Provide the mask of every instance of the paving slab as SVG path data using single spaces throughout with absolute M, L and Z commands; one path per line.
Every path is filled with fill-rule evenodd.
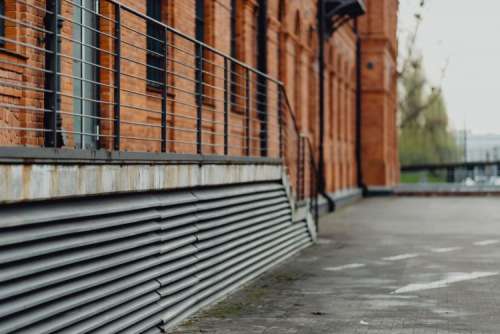
M 309 248 L 209 309 L 190 319 L 172 332 L 177 334 L 220 333 L 248 334 L 315 333 L 377 334 L 381 333 L 416 334 L 500 333 L 500 199 L 492 197 L 443 197 L 421 198 L 389 197 L 368 199 L 321 219 L 319 244 Z

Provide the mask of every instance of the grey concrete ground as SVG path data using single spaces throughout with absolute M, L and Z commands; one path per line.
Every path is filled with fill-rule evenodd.
M 319 244 L 303 252 L 250 285 L 178 328 L 176 333 L 241 333 L 270 334 L 293 333 L 401 333 L 423 334 L 432 333 L 500 333 L 500 199 L 484 197 L 440 198 L 394 198 L 367 199 L 354 206 L 348 207 L 335 214 L 322 218 Z

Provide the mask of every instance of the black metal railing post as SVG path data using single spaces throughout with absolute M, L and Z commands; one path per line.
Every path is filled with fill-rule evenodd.
M 45 135 L 45 146 L 57 148 L 60 143 L 58 141 L 58 120 L 57 113 L 59 109 L 59 77 L 58 72 L 60 68 L 59 58 L 60 38 L 59 30 L 62 23 L 59 19 L 60 4 L 60 0 L 48 0 L 46 4 L 47 14 L 45 17 L 45 26 L 46 30 L 52 32 L 46 34 L 45 42 L 47 51 L 45 55 L 45 67 L 47 70 L 45 77 L 45 87 L 46 91 L 44 99 L 45 108 L 51 112 L 46 112 L 44 116 L 44 126 L 46 130 Z
M 203 47 L 200 43 L 197 46 L 197 59 L 196 63 L 197 63 L 196 69 L 197 73 L 196 78 L 196 103 L 197 107 L 196 128 L 196 138 L 197 154 L 202 154 L 203 149 L 202 148 L 202 121 L 203 95 L 203 52 Z
M 245 88 L 246 89 L 245 96 L 246 100 L 245 113 L 245 131 L 246 135 L 245 138 L 246 142 L 245 143 L 246 155 L 249 156 L 250 154 L 250 142 L 251 144 L 250 138 L 251 134 L 250 127 L 250 118 L 251 112 L 250 107 L 251 109 L 250 96 L 251 91 L 250 88 L 250 72 L 248 68 L 246 70 L 245 83 L 246 81 Z
M 167 84 L 168 76 L 167 78 L 168 62 L 168 57 L 167 36 L 168 32 L 167 28 L 164 28 L 164 38 L 165 36 L 163 47 L 163 54 L 164 60 L 163 65 L 162 88 L 161 123 L 161 152 L 167 152 L 167 92 Z
M 451 167 L 446 169 L 447 177 L 447 182 L 450 183 L 454 183 L 455 181 L 455 169 Z
M 113 137 L 114 141 L 113 146 L 114 150 L 119 151 L 120 149 L 120 140 L 121 134 L 120 127 L 121 109 L 120 111 L 121 105 L 120 97 L 121 95 L 121 7 L 118 3 L 115 6 L 115 47 L 114 54 L 115 52 L 114 61 L 114 122 Z
M 227 57 L 224 57 L 224 122 L 224 155 L 228 155 L 229 151 L 228 149 L 229 137 L 228 135 L 229 131 L 229 123 L 228 125 L 229 117 L 229 91 L 230 87 L 229 82 L 229 72 L 228 68 L 229 64 L 228 59 Z
M 277 111 L 278 123 L 279 139 L 278 137 L 279 147 L 279 157 L 283 159 L 284 159 L 283 140 L 283 131 L 284 127 L 283 125 L 284 119 L 283 106 L 282 91 L 282 87 L 280 84 L 277 88 L 278 93 L 278 97 L 277 101 L 278 107 Z
M 296 185 L 297 193 L 297 197 L 299 200 L 302 199 L 302 175 L 303 171 L 302 168 L 303 162 L 302 162 L 301 141 L 301 136 L 302 135 L 298 134 L 297 143 L 297 148 L 296 146 L 297 152 L 297 172 L 296 180 L 297 184 Z

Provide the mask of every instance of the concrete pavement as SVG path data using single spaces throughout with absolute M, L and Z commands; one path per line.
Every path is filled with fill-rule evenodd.
M 365 200 L 322 219 L 319 243 L 303 252 L 225 300 L 180 326 L 174 333 L 217 333 L 221 334 L 340 333 L 358 334 L 387 333 L 415 334 L 440 333 L 500 333 L 500 199 L 487 197 L 405 198 L 392 197 Z

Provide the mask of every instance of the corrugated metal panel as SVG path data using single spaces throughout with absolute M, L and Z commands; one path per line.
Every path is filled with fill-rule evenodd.
M 142 333 L 151 334 L 160 333 L 162 328 L 171 327 L 189 315 L 254 278 L 271 266 L 310 244 L 311 238 L 306 222 L 292 222 L 292 211 L 284 187 L 278 183 L 264 183 L 151 194 L 140 194 L 6 206 L 0 210 L 0 333 Z

